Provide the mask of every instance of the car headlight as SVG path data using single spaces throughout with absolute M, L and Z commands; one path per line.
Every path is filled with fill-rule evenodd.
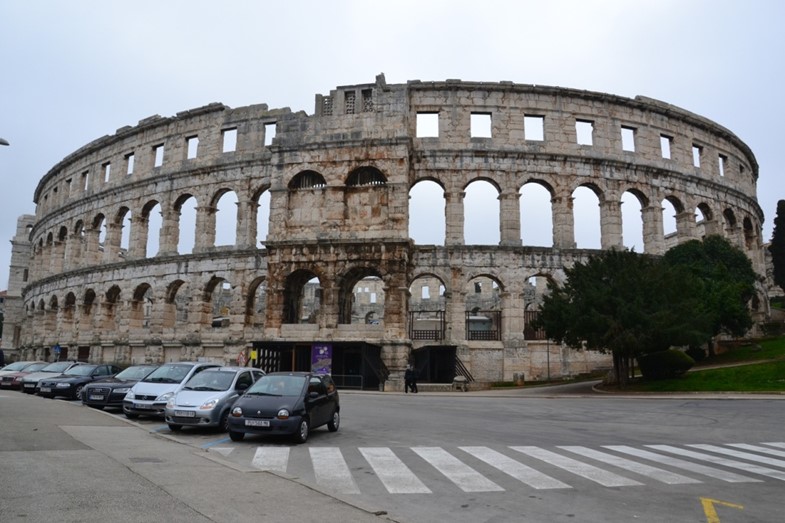
M 277 414 L 277 418 L 280 419 L 288 419 L 290 415 L 289 411 L 286 409 L 280 409 Z
M 174 396 L 174 392 L 167 392 L 157 397 L 156 400 L 158 402 L 165 402 L 167 401 Z
M 198 408 L 201 410 L 210 410 L 214 408 L 218 402 L 217 398 L 212 400 L 208 401 L 203 404 Z
M 58 383 L 54 386 L 56 386 L 56 388 L 69 388 L 71 385 L 68 383 Z
M 127 393 L 130 391 L 130 387 L 123 387 L 125 388 L 120 388 L 114 389 L 114 392 L 117 393 Z
M 135 394 L 129 391 L 126 395 L 124 399 L 127 400 L 131 400 L 135 399 Z
M 175 401 L 174 396 L 167 401 L 166 406 L 167 409 L 173 409 L 175 406 Z
M 241 408 L 239 407 L 234 407 L 231 412 L 232 416 L 239 417 L 243 416 L 243 412 Z

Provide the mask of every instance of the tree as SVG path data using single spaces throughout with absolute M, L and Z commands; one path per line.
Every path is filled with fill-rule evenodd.
M 773 268 L 773 275 L 774 283 L 780 287 L 785 292 L 785 200 L 778 200 L 776 215 L 774 221 L 774 226 L 772 238 L 768 249 L 772 256 Z
M 754 287 L 757 276 L 748 257 L 722 237 L 717 235 L 712 235 L 701 240 L 692 240 L 679 245 L 666 252 L 663 258 L 665 262 L 673 267 L 680 267 L 690 273 L 700 286 L 700 295 L 703 302 L 702 306 L 709 319 L 711 327 L 707 337 L 701 343 L 708 343 L 710 353 L 713 353 L 712 339 L 723 332 L 735 336 L 742 336 L 753 326 L 748 304 L 756 292 Z
M 565 270 L 567 279 L 564 286 L 549 283 L 550 293 L 544 298 L 537 326 L 544 328 L 548 337 L 571 347 L 612 353 L 614 374 L 617 382 L 621 387 L 625 384 L 630 373 L 632 359 L 642 354 L 665 350 L 674 345 L 689 345 L 706 338 L 710 325 L 700 302 L 700 282 L 683 268 L 663 263 L 660 259 L 630 251 L 609 250 Z

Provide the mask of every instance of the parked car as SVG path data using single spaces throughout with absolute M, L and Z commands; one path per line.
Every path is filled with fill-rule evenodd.
M 311 430 L 326 424 L 330 432 L 338 431 L 340 420 L 340 408 L 338 392 L 331 376 L 302 372 L 278 372 L 265 375 L 252 385 L 234 404 L 229 421 L 229 434 L 232 441 L 241 441 L 246 434 L 279 435 L 292 435 L 297 443 L 305 443 Z
M 37 394 L 46 397 L 52 398 L 60 396 L 72 399 L 81 399 L 82 390 L 86 384 L 98 379 L 110 377 L 118 373 L 121 369 L 117 365 L 95 364 L 82 364 L 71 368 L 60 375 L 50 378 L 42 378 L 39 382 Z
M 126 395 L 123 401 L 123 410 L 128 419 L 134 419 L 141 415 L 160 417 L 164 417 L 165 407 L 168 401 L 193 375 L 210 368 L 221 366 L 213 363 L 189 362 L 166 363 L 159 367 L 143 379 L 136 383 Z
M 135 365 L 127 368 L 112 377 L 97 380 L 90 383 L 83 388 L 82 399 L 83 404 L 100 410 L 106 407 L 111 407 L 122 408 L 125 396 L 136 383 L 147 376 L 153 371 L 158 368 L 158 365 Z
M 32 394 L 38 391 L 39 382 L 41 379 L 53 377 L 61 374 L 75 366 L 80 365 L 80 362 L 67 361 L 53 362 L 44 367 L 37 372 L 31 373 L 23 377 L 21 381 L 21 391 L 27 393 Z
M 0 369 L 0 377 L 22 371 L 26 368 L 36 363 L 44 363 L 46 362 L 32 361 L 20 361 L 11 363 Z
M 165 420 L 172 431 L 178 431 L 184 426 L 217 427 L 228 431 L 228 419 L 231 408 L 237 398 L 255 382 L 264 375 L 263 371 L 254 368 L 240 367 L 220 367 L 209 369 L 194 375 L 166 404 L 165 413 Z
M 37 372 L 48 365 L 50 364 L 46 362 L 36 362 L 27 366 L 22 370 L 14 372 L 9 372 L 0 376 L 0 388 L 5 389 L 21 389 L 21 379 L 25 376 L 34 372 Z

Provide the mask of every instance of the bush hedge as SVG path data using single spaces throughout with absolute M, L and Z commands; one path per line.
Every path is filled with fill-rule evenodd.
M 656 352 L 644 355 L 637 358 L 639 368 L 644 378 L 653 380 L 674 378 L 684 374 L 695 364 L 695 360 L 681 350 L 675 349 L 670 349 L 665 351 Z

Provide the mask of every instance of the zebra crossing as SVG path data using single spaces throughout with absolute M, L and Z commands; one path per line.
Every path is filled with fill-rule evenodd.
M 359 495 L 374 491 L 396 494 L 431 494 L 437 489 L 451 488 L 466 493 L 491 493 L 529 488 L 537 490 L 580 488 L 586 482 L 607 487 L 639 487 L 647 484 L 686 485 L 716 481 L 730 483 L 758 483 L 770 480 L 785 481 L 785 442 L 764 442 L 753 444 L 746 443 L 670 445 L 654 444 L 637 447 L 625 445 L 606 445 L 595 448 L 571 445 L 548 448 L 533 446 L 511 446 L 496 448 L 485 446 L 462 446 L 451 448 L 428 446 L 400 447 L 336 447 L 304 446 L 214 447 L 208 450 L 228 457 L 234 453 L 254 452 L 249 462 L 254 469 L 294 476 L 313 482 L 323 489 L 342 494 Z

